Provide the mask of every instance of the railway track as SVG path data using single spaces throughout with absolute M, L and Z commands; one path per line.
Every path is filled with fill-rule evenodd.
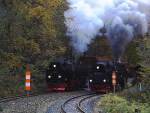
M 0 103 L 4 103 L 7 102 L 12 101 L 23 98 L 28 98 L 26 95 L 22 95 L 18 96 L 6 97 L 0 98 Z M 40 95 L 48 94 L 47 91 L 46 93 L 36 94 L 30 94 L 30 96 L 29 97 L 39 96 Z
M 64 113 L 87 113 L 87 112 L 82 106 L 83 101 L 90 99 L 96 96 L 99 96 L 97 94 L 93 93 L 91 94 L 87 94 L 73 97 L 64 102 L 64 103 L 61 107 L 61 112 Z
M 23 95 L 22 96 L 18 96 L 10 97 L 5 97 L 0 99 L 0 103 L 2 103 L 5 102 L 3 103 L 15 100 L 22 98 L 25 98 L 27 96 Z

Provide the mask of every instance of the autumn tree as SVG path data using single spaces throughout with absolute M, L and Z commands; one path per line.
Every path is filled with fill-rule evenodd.
M 14 1 L 6 0 L 0 0 L 0 61 L 1 67 L 7 68 L 10 70 L 14 70 L 19 67 L 28 63 L 32 65 L 34 67 L 39 70 L 44 68 L 48 65 L 49 61 L 58 56 L 64 54 L 66 48 L 65 45 L 66 42 L 65 38 L 64 19 L 63 14 L 66 7 L 65 2 L 64 0 L 12 0 Z

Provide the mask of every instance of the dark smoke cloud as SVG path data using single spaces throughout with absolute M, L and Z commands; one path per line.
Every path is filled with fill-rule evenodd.
M 71 44 L 74 48 L 76 52 L 81 53 L 85 52 L 88 48 L 88 46 L 92 41 L 99 33 L 99 29 L 101 29 L 104 25 L 105 23 L 107 31 L 107 36 L 110 41 L 111 46 L 115 57 L 120 57 L 124 51 L 128 43 L 137 35 L 144 35 L 148 30 L 148 23 L 150 19 L 150 0 L 67 0 L 69 4 L 69 8 L 65 13 L 65 19 L 66 19 L 65 23 L 68 29 L 67 30 L 67 34 L 71 39 Z
M 108 36 L 111 43 L 112 48 L 114 56 L 118 59 L 118 57 L 122 54 L 125 49 L 125 46 L 131 41 L 133 36 L 132 31 L 133 33 L 133 28 L 129 25 L 125 25 L 122 20 L 118 17 L 119 18 L 114 19 L 112 23 L 113 23 L 112 25 L 108 27 Z

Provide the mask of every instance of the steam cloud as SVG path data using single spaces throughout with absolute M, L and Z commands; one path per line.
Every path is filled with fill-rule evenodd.
M 85 52 L 88 48 L 88 46 L 95 37 L 99 34 L 99 30 L 105 25 L 107 32 L 107 36 L 110 42 L 111 42 L 111 46 L 115 57 L 120 57 L 128 43 L 132 40 L 134 36 L 139 35 L 137 34 L 144 35 L 148 30 L 148 23 L 150 19 L 150 0 L 67 0 L 69 4 L 69 9 L 64 13 L 65 19 L 65 23 L 67 27 L 67 34 L 71 39 L 71 44 L 78 53 L 80 53 Z

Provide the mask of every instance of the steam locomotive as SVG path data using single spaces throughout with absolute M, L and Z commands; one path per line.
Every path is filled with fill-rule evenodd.
M 112 91 L 113 88 L 112 83 L 112 72 L 114 71 L 116 72 L 117 80 L 117 89 L 122 89 L 125 87 L 127 80 L 127 73 L 125 65 L 121 63 L 115 63 L 108 59 L 102 59 L 98 57 L 81 57 L 76 61 L 63 59 L 53 62 L 52 61 L 49 65 L 49 67 L 46 72 L 46 80 L 49 92 L 50 91 L 62 91 L 82 89 L 86 89 L 97 92 L 107 92 Z
M 74 66 L 70 60 L 65 61 L 65 59 L 62 59 L 54 62 L 52 62 L 49 64 L 49 68 L 46 71 L 46 80 L 48 88 L 48 91 L 63 91 L 74 90 L 78 88 L 79 88 L 80 80 L 79 82 L 79 77 L 77 77 L 76 73 L 75 75 L 75 70 Z

